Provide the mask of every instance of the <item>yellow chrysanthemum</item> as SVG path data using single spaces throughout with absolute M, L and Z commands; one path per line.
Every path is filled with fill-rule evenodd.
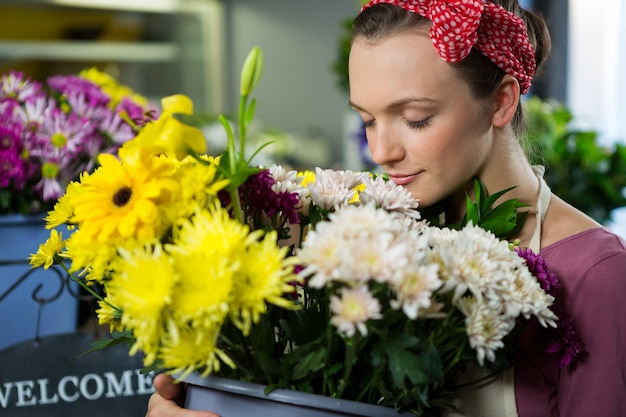
M 166 248 L 173 253 L 187 254 L 197 252 L 208 253 L 223 257 L 231 257 L 234 261 L 236 255 L 245 249 L 247 245 L 261 235 L 261 231 L 250 232 L 250 227 L 231 218 L 228 212 L 216 203 L 207 209 L 198 210 L 191 220 L 183 221 L 178 229 L 174 231 L 174 240 L 175 244 Z
M 212 328 L 221 326 L 229 311 L 229 307 L 232 297 L 233 277 L 236 267 L 226 257 L 216 256 L 215 252 L 205 252 L 197 251 L 191 254 L 172 254 L 180 279 L 176 286 L 172 297 L 171 314 L 178 322 L 185 323 L 189 321 L 201 328 Z
M 121 322 L 121 310 L 112 306 L 109 302 L 107 298 L 105 298 L 105 301 L 98 301 L 99 307 L 96 311 L 98 318 L 99 324 L 105 325 L 109 325 L 110 332 L 119 332 L 124 330 L 123 326 Z
M 100 242 L 88 234 L 79 229 L 72 234 L 70 238 L 66 241 L 66 252 L 63 253 L 67 258 L 71 259 L 70 272 L 77 272 L 81 274 L 86 274 L 86 279 L 102 282 L 108 278 L 108 274 L 110 270 L 110 264 L 118 255 L 117 248 L 124 248 L 127 250 L 132 250 L 136 247 L 143 247 L 147 241 L 140 241 L 136 239 L 118 237 L 114 239 L 110 239 L 105 242 Z
M 190 217 L 197 207 L 207 207 L 210 202 L 216 197 L 219 191 L 223 189 L 228 185 L 229 181 L 225 179 L 219 179 L 217 173 L 217 164 L 212 160 L 207 160 L 207 164 L 200 163 L 191 157 L 186 157 L 178 166 L 173 178 L 180 186 L 180 193 L 178 199 L 172 207 L 175 212 L 172 216 L 181 217 Z
M 200 330 L 190 327 L 180 327 L 170 320 L 167 327 L 168 331 L 164 336 L 164 341 L 160 356 L 162 362 L 164 367 L 170 369 L 169 373 L 174 374 L 178 374 L 182 373 L 181 378 L 198 369 L 204 369 L 203 376 L 220 369 L 220 360 L 229 366 L 235 368 L 233 361 L 222 351 L 216 345 L 220 328 L 206 329 Z
M 54 229 L 51 232 L 50 236 L 45 243 L 40 245 L 37 252 L 28 258 L 32 268 L 43 266 L 44 269 L 47 269 L 55 263 L 55 257 L 61 253 L 64 247 L 64 243 L 62 236 L 63 234 Z
M 160 236 L 171 225 L 160 215 L 159 206 L 172 200 L 172 194 L 178 190 L 178 184 L 169 176 L 174 166 L 164 158 L 154 158 L 148 167 L 123 164 L 112 155 L 101 154 L 98 160 L 101 165 L 93 174 L 82 178 L 80 190 L 71 196 L 71 203 L 74 208 L 73 221 L 79 224 L 82 232 L 101 243 L 120 237 L 134 237 L 142 241 L 148 241 Z
M 227 212 L 218 205 L 214 205 L 209 209 L 199 210 L 192 219 L 182 223 L 178 232 L 174 234 L 174 244 L 166 247 L 175 259 L 181 275 L 181 279 L 172 305 L 173 315 L 183 321 L 192 320 L 195 326 L 213 326 L 223 320 L 227 314 L 238 318 L 241 314 L 230 311 L 230 304 L 238 302 L 233 299 L 233 287 L 242 276 L 241 268 L 248 259 L 248 251 L 262 235 L 261 231 L 250 232 L 249 227 L 231 218 Z M 237 297 L 240 291 L 235 291 Z
M 160 243 L 153 246 L 147 246 L 139 250 L 127 251 L 123 249 L 119 250 L 121 256 L 112 265 L 113 270 L 110 281 L 106 284 L 107 298 L 112 305 L 122 310 L 121 322 L 125 329 L 132 330 L 136 341 L 129 353 L 133 354 L 141 349 L 146 355 L 146 363 L 150 364 L 156 359 L 160 346 L 163 323 L 164 309 L 172 301 L 172 290 L 178 279 L 172 260 L 162 249 Z
M 286 293 L 293 293 L 295 289 L 293 284 L 300 279 L 293 272 L 293 265 L 296 261 L 295 258 L 285 258 L 288 248 L 284 247 L 278 247 L 276 243 L 276 232 L 272 231 L 266 235 L 263 240 L 253 242 L 243 256 L 240 269 L 235 281 L 235 293 L 231 310 L 231 320 L 247 335 L 252 324 L 258 322 L 260 315 L 266 312 L 266 303 L 271 303 L 286 308 L 296 308 L 295 302 L 284 297 Z

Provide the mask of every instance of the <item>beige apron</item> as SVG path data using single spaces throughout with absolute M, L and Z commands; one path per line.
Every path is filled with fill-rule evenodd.
M 482 383 L 459 389 L 454 404 L 460 412 L 443 412 L 442 417 L 518 417 L 514 386 L 513 367 L 494 376 Z M 541 227 L 550 203 L 551 191 L 543 178 L 544 166 L 533 166 L 533 170 L 539 179 L 540 185 L 537 203 L 537 220 L 536 227 L 530 241 L 529 248 L 535 252 L 540 253 Z M 459 377 L 459 383 L 469 382 L 488 375 L 491 371 L 472 367 Z

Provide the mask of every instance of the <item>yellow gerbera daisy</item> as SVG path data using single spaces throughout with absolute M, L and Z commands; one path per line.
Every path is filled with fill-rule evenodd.
M 160 236 L 171 225 L 160 215 L 159 206 L 170 201 L 178 186 L 168 175 L 174 167 L 164 158 L 154 158 L 150 167 L 128 165 L 121 162 L 112 155 L 102 153 L 98 159 L 101 166 L 92 174 L 82 178 L 80 191 L 71 195 L 71 203 L 74 208 L 73 222 L 78 223 L 82 232 L 102 243 L 118 237 L 134 237 L 142 241 L 147 241 Z

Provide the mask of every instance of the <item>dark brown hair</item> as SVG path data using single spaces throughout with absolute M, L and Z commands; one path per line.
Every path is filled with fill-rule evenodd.
M 397 6 L 383 3 L 375 5 L 365 10 L 354 20 L 352 38 L 361 37 L 375 41 L 394 34 L 408 31 L 427 24 L 429 20 L 417 14 Z M 457 74 L 468 83 L 473 94 L 478 100 L 487 99 L 493 95 L 506 73 L 478 51 L 473 48 L 469 55 L 462 61 L 452 65 Z M 547 26 L 544 20 L 540 15 L 523 9 L 516 0 L 492 0 L 492 2 L 521 17 L 525 23 L 529 39 L 535 50 L 535 58 L 538 70 L 547 57 L 551 48 L 551 41 Z M 512 126 L 516 134 L 520 136 L 524 129 L 524 118 L 522 112 L 522 106 L 519 104 L 512 121 Z

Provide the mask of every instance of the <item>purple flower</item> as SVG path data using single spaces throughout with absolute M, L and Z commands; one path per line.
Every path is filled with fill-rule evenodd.
M 68 98 L 72 96 L 74 100 L 78 96 L 82 95 L 85 101 L 89 103 L 93 106 L 107 106 L 110 101 L 110 97 L 105 94 L 97 85 L 87 80 L 74 75 L 63 76 L 59 75 L 57 76 L 48 77 L 47 82 L 50 88 L 60 93 Z
M 0 102 L 9 99 L 15 100 L 19 102 L 23 102 L 32 97 L 38 94 L 38 93 L 41 88 L 41 83 L 25 78 L 22 72 L 12 70 L 7 74 L 3 74 L 0 80 Z
M 11 187 L 17 190 L 23 187 L 27 179 L 25 162 L 21 155 L 23 149 L 21 139 L 22 129 L 22 125 L 14 122 L 10 119 L 6 117 L 8 115 L 0 113 L 3 117 L 0 121 L 0 187 L 5 188 Z
M 556 329 L 551 329 L 556 340 L 546 348 L 547 352 L 559 354 L 559 366 L 564 367 L 569 365 L 577 360 L 584 351 L 582 342 L 574 330 L 573 321 L 569 315 L 564 314 L 556 314 L 559 318 Z M 525 261 L 527 266 L 532 274 L 536 277 L 542 288 L 546 293 L 556 298 L 558 290 L 561 287 L 556 274 L 550 271 L 544 258 L 541 255 L 534 253 L 531 249 L 518 247 L 514 249 Z
M 101 121 L 98 127 L 98 129 L 105 137 L 108 143 L 113 145 L 110 150 L 104 150 L 104 152 L 111 152 L 117 149 L 118 145 L 122 144 L 131 139 L 136 135 L 132 127 L 121 118 L 118 114 L 111 111 L 108 111 L 105 117 Z
M 280 221 L 283 223 L 287 221 L 292 224 L 299 224 L 300 220 L 296 207 L 300 201 L 297 193 L 282 192 L 278 193 L 274 192 L 272 188 L 275 182 L 268 169 L 264 170 L 250 177 L 243 187 L 242 198 L 247 204 L 247 212 L 255 216 L 263 213 L 272 219 L 275 215 L 280 214 Z
M 120 102 L 117 107 L 116 112 L 118 113 L 125 112 L 132 121 L 138 126 L 143 126 L 148 122 L 157 119 L 159 114 L 157 109 L 148 109 L 148 111 L 130 99 L 125 96 Z
M 23 161 L 20 156 L 11 150 L 4 149 L 0 149 L 0 188 L 8 188 L 15 183 L 18 190 L 25 181 L 24 168 Z M 2 135 L 1 128 L 0 130 L 0 135 Z
M 515 250 L 521 257 L 525 259 L 526 264 L 530 271 L 537 279 L 545 292 L 554 297 L 558 289 L 561 287 L 556 274 L 550 271 L 544 258 L 540 255 L 535 253 L 529 248 L 515 248 Z
M 39 95 L 33 96 L 24 102 L 23 106 L 16 108 L 15 113 L 16 116 L 24 126 L 24 135 L 28 136 L 38 131 L 39 128 L 48 114 L 55 106 L 55 102 L 48 98 L 46 95 L 41 94 Z
M 559 354 L 559 367 L 565 367 L 576 361 L 584 353 L 584 346 L 574 329 L 573 324 L 573 319 L 569 316 L 560 316 L 557 326 L 558 327 L 554 330 L 557 340 L 546 349 L 547 352 Z

